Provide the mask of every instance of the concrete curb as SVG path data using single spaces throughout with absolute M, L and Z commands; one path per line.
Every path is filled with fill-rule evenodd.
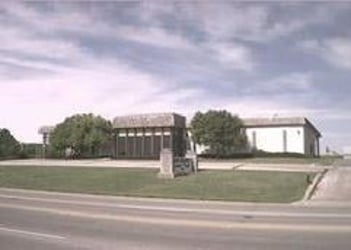
M 302 200 L 301 201 L 303 202 L 308 200 L 311 199 L 311 198 L 315 191 L 318 185 L 321 181 L 325 175 L 329 170 L 327 168 L 320 172 L 318 173 L 313 180 L 312 184 L 309 185 L 306 191 Z
M 246 164 L 242 164 L 240 163 L 238 164 L 234 164 L 234 167 L 233 165 L 232 170 L 240 170 L 238 169 Z
M 200 200 L 169 198 L 146 197 L 132 196 L 118 196 L 99 194 L 75 193 L 52 191 L 38 190 L 30 189 L 10 188 L 0 187 L 0 196 L 2 191 L 7 192 L 12 192 L 25 194 L 32 195 L 47 195 L 77 198 L 87 198 L 104 199 L 108 199 L 111 201 L 140 202 L 144 202 L 157 203 L 159 202 L 171 204 L 180 204 L 182 203 L 188 205 L 209 205 L 238 206 L 244 206 L 255 207 L 259 206 L 270 207 L 288 207 L 292 205 L 295 206 L 299 206 L 299 204 L 285 203 L 276 203 L 254 202 L 226 201 L 216 200 Z

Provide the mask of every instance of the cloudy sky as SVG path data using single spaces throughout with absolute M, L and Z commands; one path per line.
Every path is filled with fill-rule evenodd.
M 189 117 L 197 110 L 226 109 L 242 117 L 305 116 L 309 118 L 323 134 L 323 145 L 338 150 L 351 143 L 351 3 L 311 3 L 247 2 L 237 3 L 183 2 L 166 2 L 157 1 L 88 3 L 80 2 L 14 3 L 2 0 L 0 8 L 0 127 L 9 128 L 19 141 L 30 142 L 41 141 L 36 131 L 40 125 L 55 124 L 76 113 L 91 112 L 109 119 L 121 114 L 177 111 Z

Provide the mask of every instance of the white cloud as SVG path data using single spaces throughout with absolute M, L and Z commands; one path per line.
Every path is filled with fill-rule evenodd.
M 313 24 L 324 22 L 329 14 L 325 12 L 326 8 L 317 15 L 313 12 L 309 17 L 292 16 L 283 20 L 273 13 L 267 4 L 243 4 L 180 3 L 170 5 L 142 3 L 127 15 L 130 20 L 113 20 L 106 16 L 103 8 L 97 8 L 92 5 L 50 2 L 48 8 L 37 8 L 38 4 L 12 3 L 8 2 L 0 4 L 0 105 L 7 108 L 0 109 L 0 127 L 9 127 L 21 141 L 40 141 L 36 128 L 44 124 L 55 124 L 62 121 L 66 116 L 81 112 L 92 112 L 111 119 L 118 114 L 173 111 L 185 114 L 190 118 L 195 110 L 226 109 L 243 117 L 254 116 L 270 116 L 277 114 L 281 116 L 302 115 L 328 120 L 349 120 L 350 115 L 347 111 L 308 109 L 312 99 L 305 96 L 315 97 L 313 90 L 316 84 L 312 73 L 292 73 L 282 76 L 275 76 L 276 68 L 272 69 L 272 79 L 265 82 L 258 82 L 255 73 L 258 63 L 250 47 L 253 43 L 244 41 L 273 42 L 258 46 L 257 50 L 264 50 L 264 46 L 274 46 L 275 39 L 288 36 Z M 172 56 L 177 49 L 183 51 L 174 63 L 185 63 L 186 72 L 179 72 L 178 67 L 168 69 L 175 78 L 167 77 L 163 78 L 137 69 L 137 61 L 134 69 L 116 56 L 100 54 L 98 49 L 108 41 L 109 45 L 121 45 L 120 40 L 125 44 L 129 41 L 160 48 L 172 50 Z M 189 86 L 176 88 L 177 73 L 182 74 L 182 85 L 209 81 L 227 79 L 226 73 L 233 69 L 254 74 L 247 75 L 252 81 L 251 92 L 241 96 L 237 93 L 233 93 L 233 97 L 228 97 L 231 93 L 220 94 L 221 88 L 213 95 L 204 85 L 197 88 Z M 347 69 L 351 69 L 350 40 L 339 38 L 307 43 L 305 47 L 336 66 Z M 155 58 L 155 65 L 162 69 L 164 61 Z M 243 77 L 243 83 L 251 84 L 248 79 Z M 82 44 L 90 45 L 89 50 L 85 50 Z M 153 60 L 149 50 L 144 53 Z M 167 88 L 168 84 L 172 85 L 171 92 Z M 268 91 L 265 95 L 261 95 L 264 90 Z M 167 22 L 175 19 L 174 23 Z
M 2 30 L 0 36 L 1 43 L 0 47 L 2 51 L 32 56 L 36 56 L 50 58 L 58 59 L 69 58 L 73 58 L 81 54 L 81 49 L 75 44 L 71 41 L 64 40 L 60 39 L 40 38 L 36 37 L 32 37 L 22 31 L 21 34 L 17 33 L 11 34 L 13 35 L 8 34 Z
M 163 29 L 154 27 L 146 28 L 127 26 L 120 26 L 115 32 L 116 37 L 140 43 L 151 45 L 158 47 L 161 47 L 175 49 L 195 49 L 195 45 L 188 40 L 181 36 L 176 34 L 172 34 Z
M 347 69 L 351 69 L 351 39 L 345 38 L 332 38 L 330 39 L 326 39 L 321 41 L 315 40 L 310 40 L 304 41 L 299 44 L 299 47 L 303 49 L 308 52 L 312 53 L 321 58 L 335 67 Z
M 23 67 L 27 68 L 31 70 L 45 70 L 55 72 L 59 72 L 68 70 L 71 68 L 64 66 L 55 64 L 55 63 L 46 62 L 41 60 L 35 60 L 25 59 L 21 58 L 21 59 L 17 58 L 14 56 L 10 56 L 2 55 L 0 54 L 1 55 L 0 59 L 0 63 L 10 65 L 14 67 Z M 0 66 L 0 70 L 1 68 L 5 71 L 3 72 L 6 73 L 6 68 Z
M 301 90 L 304 91 L 309 89 L 314 86 L 313 85 L 313 77 L 311 73 L 292 73 L 285 76 L 278 77 L 267 83 L 262 85 L 268 88 L 280 90 L 287 89 Z
M 244 92 L 248 94 L 269 93 L 272 95 L 283 96 L 292 95 L 297 93 L 301 93 L 308 94 L 308 90 L 312 89 L 315 85 L 314 79 L 314 75 L 310 72 L 297 72 L 293 73 L 289 73 L 285 75 L 273 77 L 272 79 L 259 81 L 252 83 L 252 86 L 246 88 Z
M 190 52 L 194 55 L 200 56 L 207 53 L 210 59 L 218 60 L 226 68 L 249 71 L 254 67 L 253 57 L 248 47 L 231 42 L 219 42 L 215 40 L 197 43 L 176 32 L 161 28 L 158 19 L 158 15 L 165 12 L 169 14 L 175 8 L 155 8 L 148 5 L 143 9 L 139 9 L 139 12 L 144 10 L 149 15 L 143 14 L 143 19 L 153 25 L 141 26 L 121 24 L 117 22 L 113 25 L 98 18 L 96 22 L 89 13 L 77 12 L 73 8 L 55 7 L 61 5 L 54 5 L 56 10 L 48 14 L 25 4 L 16 3 L 13 5 L 5 6 L 8 13 L 16 17 L 24 23 L 31 26 L 31 29 L 20 26 L 5 26 L 0 28 L 4 28 L 0 35 L 1 40 L 3 41 L 2 50 L 19 53 L 26 55 L 51 58 L 73 60 L 77 57 L 84 57 L 86 52 L 84 48 L 79 45 L 77 39 L 69 38 L 63 39 L 57 37 L 63 32 L 72 32 L 76 35 L 82 33 L 100 39 L 103 37 L 118 40 L 125 40 L 162 48 L 184 50 Z M 104 14 L 98 12 L 93 15 L 100 17 Z
M 206 32 L 212 36 L 212 39 L 223 41 L 226 41 L 231 38 L 236 37 L 249 37 L 261 30 L 262 30 L 268 16 L 268 12 L 266 8 L 262 7 L 238 7 L 230 3 L 213 4 L 213 3 L 200 4 L 198 13 L 201 18 L 200 23 L 203 28 Z
M 36 134 L 38 127 L 44 124 L 55 124 L 62 121 L 67 116 L 83 112 L 91 112 L 100 114 L 111 120 L 117 114 L 180 110 L 183 105 L 180 101 L 195 97 L 197 90 L 191 88 L 170 92 L 165 90 L 167 84 L 174 84 L 172 79 L 164 79 L 130 67 L 117 59 L 110 59 L 102 56 L 96 57 L 86 51 L 70 36 L 59 36 L 61 31 L 72 31 L 85 32 L 98 38 L 102 35 L 115 39 L 120 38 L 161 47 L 180 49 L 189 49 L 192 45 L 180 36 L 171 34 L 164 30 L 150 27 L 144 28 L 117 25 L 117 27 L 111 27 L 107 23 L 95 22 L 84 13 L 67 13 L 60 17 L 56 12 L 48 15 L 18 2 L 13 5 L 3 5 L 15 20 L 21 25 L 9 24 L 0 25 L 3 29 L 0 33 L 1 43 L 0 71 L 4 73 L 0 77 L 0 105 L 7 108 L 0 109 L 0 127 L 9 127 L 20 141 L 39 141 L 40 137 Z M 13 73 L 15 67 L 19 68 L 26 67 L 32 73 L 21 71 L 18 78 L 5 73 Z M 64 64 L 59 64 L 55 59 L 60 59 Z M 40 70 L 33 76 L 35 70 Z
M 270 42 L 275 39 L 282 37 L 288 36 L 295 32 L 300 31 L 312 25 L 327 22 L 337 12 L 338 8 L 321 5 L 314 8 L 312 12 L 302 17 L 295 14 L 301 12 L 302 5 L 285 3 L 280 5 L 283 7 L 285 6 L 286 10 L 299 10 L 293 15 L 289 15 L 288 11 L 285 18 L 277 18 L 269 4 L 244 4 L 228 2 L 213 3 L 209 2 L 202 2 L 200 3 L 195 3 L 191 11 L 185 12 L 185 15 L 192 16 L 193 23 L 208 33 L 211 39 L 217 41 L 223 41 L 227 42 L 234 38 L 250 41 L 261 42 Z
M 196 91 L 191 89 L 168 93 L 164 90 L 167 84 L 173 84 L 172 79 L 162 79 L 156 76 L 138 70 L 127 65 L 119 60 L 101 56 L 96 57 L 86 51 L 70 36 L 59 36 L 61 31 L 72 31 L 85 32 L 98 38 L 102 35 L 109 37 L 116 38 L 121 36 L 125 39 L 171 48 L 188 48 L 189 44 L 184 40 L 160 30 L 151 28 L 145 29 L 135 29 L 126 26 L 112 27 L 105 23 L 95 22 L 84 13 L 80 12 L 74 13 L 68 12 L 61 16 L 55 12 L 49 15 L 20 3 L 12 5 L 4 5 L 12 17 L 16 17 L 15 21 L 22 24 L 0 25 L 2 29 L 0 33 L 1 43 L 0 71 L 4 73 L 0 77 L 0 106 L 7 107 L 0 110 L 0 127 L 9 127 L 20 141 L 39 141 L 40 137 L 37 133 L 38 127 L 44 124 L 55 124 L 62 121 L 67 116 L 83 112 L 92 112 L 102 115 L 111 120 L 115 115 L 133 112 L 147 112 L 170 111 L 178 108 L 178 99 L 193 97 Z M 21 71 L 18 78 L 5 73 L 12 73 L 15 67 L 19 68 L 26 67 L 32 73 Z M 155 94 L 159 92 L 164 92 L 163 96 Z M 60 59 L 61 63 L 57 63 L 56 59 Z
M 35 30 L 37 33 L 56 34 L 59 32 L 72 32 L 76 34 L 84 34 L 100 38 L 105 37 L 115 39 L 123 39 L 155 46 L 174 49 L 191 49 L 195 47 L 188 39 L 178 34 L 169 32 L 165 29 L 159 27 L 155 24 L 154 26 L 139 26 L 122 24 L 118 23 L 112 24 L 104 20 L 104 12 L 92 11 L 85 12 L 80 9 L 80 11 L 75 11 L 74 5 L 68 5 L 68 7 L 61 7 L 67 5 L 53 4 L 54 11 L 50 12 L 50 15 L 35 8 L 29 5 L 18 3 L 2 6 L 12 18 L 15 17 L 27 25 L 31 25 L 32 30 L 26 30 L 26 33 L 33 33 Z M 12 48 L 16 45 L 20 50 L 24 50 L 30 47 L 45 49 L 49 52 L 56 51 L 55 56 L 60 56 L 61 52 L 76 49 L 73 43 L 55 41 L 54 45 L 50 40 L 31 39 L 29 36 L 25 37 L 19 37 L 22 33 L 21 30 L 15 35 L 19 38 L 15 44 L 11 46 L 14 39 L 8 41 L 4 40 L 5 46 Z M 6 34 L 2 32 L 2 39 L 8 39 Z M 151 17 L 146 19 L 151 22 Z M 143 12 L 143 9 L 139 9 L 139 12 Z
M 244 46 L 232 43 L 211 43 L 204 46 L 204 47 L 209 49 L 219 61 L 229 68 L 233 69 L 237 69 L 245 71 L 251 71 L 254 67 L 254 61 L 250 50 Z
M 9 127 L 21 141 L 38 141 L 37 128 L 44 124 L 55 124 L 61 121 L 67 116 L 77 113 L 90 112 L 100 114 L 110 119 L 119 114 L 131 113 L 170 111 L 179 109 L 178 101 L 184 98 L 191 98 L 196 94 L 196 90 L 185 90 L 174 92 L 169 92 L 162 95 L 155 94 L 162 91 L 171 80 L 161 79 L 133 69 L 116 61 L 104 61 L 103 64 L 94 63 L 83 68 L 73 68 L 55 76 L 44 75 L 40 78 L 32 79 L 3 79 L 0 93 L 0 106 L 9 108 L 0 109 L 0 121 L 1 127 Z
M 11 2 L 8 1 L 0 3 L 0 10 L 3 10 L 3 16 L 9 23 L 13 22 L 17 25 L 31 27 L 31 30 L 26 31 L 51 33 L 53 34 L 58 31 L 63 31 L 88 32 L 89 30 L 96 32 L 101 29 L 104 30 L 101 20 L 92 19 L 93 16 L 88 14 L 87 11 L 82 11 L 74 7 L 74 4 L 53 2 L 48 3 L 49 9 L 46 10 L 37 8 L 38 6 L 30 3 L 18 2 Z M 89 14 L 92 14 L 90 10 Z

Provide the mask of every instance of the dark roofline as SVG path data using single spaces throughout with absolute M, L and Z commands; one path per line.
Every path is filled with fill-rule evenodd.
M 316 132 L 318 137 L 322 137 L 322 135 L 320 131 L 305 117 L 304 118 L 305 120 L 307 125 L 308 125 Z
M 186 118 L 179 114 L 172 112 L 168 113 L 149 113 L 129 115 L 118 116 L 113 119 L 113 128 L 132 128 L 163 127 L 185 127 L 186 122 Z

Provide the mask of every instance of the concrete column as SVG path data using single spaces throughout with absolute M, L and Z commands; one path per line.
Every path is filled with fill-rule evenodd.
M 141 150 L 141 156 L 144 157 L 145 157 L 145 128 L 142 128 L 142 135 Z
M 42 150 L 43 148 L 42 157 L 45 158 L 46 158 L 46 152 L 47 140 L 47 136 L 49 136 L 45 133 L 43 133 L 43 143 Z
M 162 126 L 161 131 L 161 135 L 160 150 L 162 151 L 164 147 L 164 129 Z
M 173 178 L 175 177 L 174 168 L 174 163 L 173 154 L 171 150 L 169 149 L 162 149 L 160 153 L 160 172 L 158 173 L 158 177 L 161 178 Z
M 151 150 L 151 155 L 154 156 L 154 151 L 155 153 L 154 146 L 155 142 L 154 144 L 155 129 L 153 128 L 151 128 L 151 147 L 150 152 Z
M 135 151 L 137 151 L 136 146 L 137 148 L 137 129 L 134 129 L 134 133 L 133 144 L 133 157 L 136 157 L 137 156 L 137 152 Z
M 115 129 L 114 140 L 114 158 L 118 158 L 118 141 L 119 133 L 118 128 L 116 131 Z
M 126 129 L 125 145 L 125 156 L 128 156 L 128 137 L 129 129 Z
M 173 141 L 173 137 L 174 129 L 172 128 L 170 128 L 170 139 L 169 143 L 170 145 L 170 149 L 171 149 L 173 153 L 175 153 L 173 149 L 174 148 Z

